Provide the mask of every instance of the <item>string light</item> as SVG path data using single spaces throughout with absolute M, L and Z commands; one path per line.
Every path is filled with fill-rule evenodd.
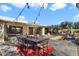
M 25 5 L 16 18 L 16 21 L 22 13 L 26 7 L 27 5 L 27 8 L 30 8 L 29 4 L 27 2 Z
M 37 20 L 40 15 L 41 12 L 44 7 L 44 3 L 43 3 L 41 8 L 40 9 L 36 18 L 34 22 L 34 24 L 35 24 Z

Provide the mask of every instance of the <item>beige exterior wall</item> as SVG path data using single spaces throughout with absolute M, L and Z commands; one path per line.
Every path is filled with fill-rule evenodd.
M 28 33 L 28 25 L 15 23 L 11 22 L 6 22 L 8 23 L 3 23 L 6 24 L 8 27 L 10 25 L 15 26 L 19 26 L 23 27 L 23 35 L 27 35 L 25 34 Z M 4 22 L 0 22 L 1 23 L 2 23 Z
M 10 25 L 15 26 L 19 26 L 23 27 L 23 35 L 29 34 L 29 27 L 33 27 L 33 34 L 35 34 L 35 29 L 37 25 L 35 25 L 29 24 L 31 25 L 19 23 L 11 22 L 7 22 L 5 23 L 8 27 Z
M 43 26 L 42 31 L 42 35 L 45 35 L 45 28 Z
M 26 29 L 26 33 L 29 34 L 29 26 L 27 26 Z
M 29 34 L 29 26 L 23 26 L 23 35 Z
M 2 22 L 0 21 L 2 23 L 6 24 L 7 26 L 11 25 L 14 26 L 19 26 L 23 27 L 23 35 L 29 34 L 29 27 L 33 27 L 33 36 L 35 33 L 37 27 L 38 29 L 38 26 L 34 24 L 28 24 L 16 22 L 3 21 Z M 45 27 L 41 27 L 40 33 L 42 34 L 40 35 L 45 35 Z
M 0 26 L 1 24 L 0 28 L 1 26 L 0 31 L 0 42 L 4 42 L 4 23 L 1 23 L 0 21 Z

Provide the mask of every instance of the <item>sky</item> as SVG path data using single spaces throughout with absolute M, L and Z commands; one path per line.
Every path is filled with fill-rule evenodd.
M 54 25 L 59 24 L 64 21 L 74 22 L 79 21 L 79 11 L 77 7 L 76 9 L 76 4 L 74 3 L 44 3 L 44 8 L 41 10 L 40 15 L 37 20 L 36 23 L 40 25 Z M 0 16 L 4 16 L 16 18 L 21 10 L 22 10 L 25 5 L 24 3 L 0 3 Z M 27 8 L 27 5 L 23 12 L 20 16 L 19 18 L 24 19 L 24 21 L 29 22 L 27 23 L 32 23 L 35 19 L 36 18 L 39 11 L 42 6 L 43 3 L 29 3 L 30 8 Z

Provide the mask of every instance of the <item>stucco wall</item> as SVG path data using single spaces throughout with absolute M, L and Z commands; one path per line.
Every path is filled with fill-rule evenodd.
M 4 23 L 1 23 L 0 21 L 0 41 L 4 41 Z

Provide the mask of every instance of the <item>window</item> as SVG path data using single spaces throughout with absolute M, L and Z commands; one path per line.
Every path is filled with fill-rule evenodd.
M 2 24 L 0 24 L 0 30 L 2 30 Z
M 45 34 L 49 33 L 49 29 L 47 28 L 45 28 Z
M 29 27 L 29 34 L 32 35 L 33 35 L 33 27 Z
M 7 30 L 9 34 L 22 34 L 22 30 L 23 28 L 19 26 L 9 26 L 8 30 Z

